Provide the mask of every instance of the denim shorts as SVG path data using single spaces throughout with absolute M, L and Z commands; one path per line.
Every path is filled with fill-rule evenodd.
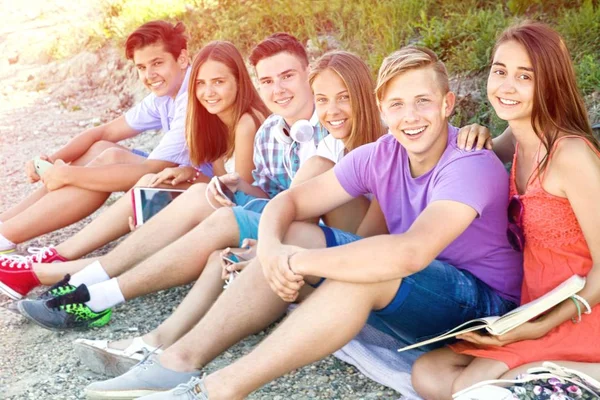
M 414 343 L 435 337 L 471 319 L 504 314 L 517 306 L 517 305 L 503 298 L 487 285 L 468 271 L 461 270 L 443 261 L 434 260 L 430 265 L 418 272 L 403 279 L 393 300 L 385 308 L 371 312 L 367 324 L 407 343 Z M 329 247 L 346 244 L 361 238 L 332 228 L 322 226 Z M 440 347 L 450 342 L 438 342 L 421 348 L 429 350 Z

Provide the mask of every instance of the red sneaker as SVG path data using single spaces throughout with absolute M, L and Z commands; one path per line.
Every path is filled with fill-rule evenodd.
M 0 259 L 0 293 L 3 293 L 15 300 L 19 300 L 25 296 L 34 288 L 41 284 L 37 277 L 31 268 L 31 263 L 26 257 L 20 256 L 2 256 Z
M 50 263 L 65 262 L 70 260 L 60 255 L 57 251 L 52 245 L 48 247 L 29 247 L 27 251 L 30 255 L 25 257 L 32 263 Z

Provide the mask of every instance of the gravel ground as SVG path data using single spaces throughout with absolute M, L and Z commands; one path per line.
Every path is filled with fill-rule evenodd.
M 143 96 L 131 67 L 123 63 L 117 50 L 109 48 L 96 53 L 82 53 L 62 63 L 49 63 L 44 59 L 22 52 L 22 37 L 6 25 L 0 33 L 0 112 L 0 210 L 6 210 L 36 188 L 25 180 L 23 165 L 29 159 L 41 153 L 49 153 L 82 130 L 113 118 Z M 88 370 L 79 362 L 72 350 L 72 341 L 79 337 L 116 339 L 144 333 L 152 329 L 168 316 L 187 292 L 187 288 L 178 288 L 132 301 L 117 308 L 112 321 L 107 327 L 82 333 L 70 332 L 50 332 L 28 323 L 25 319 L 6 310 L 9 300 L 0 294 L 0 399 L 84 399 L 82 390 L 87 384 L 103 378 Z M 255 399 L 396 399 L 399 394 L 366 378 L 354 368 L 332 357 L 294 372 L 264 387 L 249 398 Z M 265 334 L 261 334 L 249 338 L 225 353 L 206 368 L 207 372 L 220 368 L 248 352 Z M 27 247 L 59 243 L 82 228 L 90 218 L 68 227 L 19 246 L 23 253 Z M 14 24 L 24 26 L 27 32 L 42 32 L 53 24 L 40 26 L 35 15 L 16 15 L 8 15 Z M 158 135 L 144 134 L 129 141 L 131 147 L 150 149 L 158 139 Z M 99 255 L 111 249 L 110 245 L 91 255 Z M 113 203 L 117 195 L 112 195 L 107 204 Z

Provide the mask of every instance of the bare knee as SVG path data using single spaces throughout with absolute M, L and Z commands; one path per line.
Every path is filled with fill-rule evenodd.
M 319 156 L 314 156 L 305 162 L 294 177 L 291 187 L 308 180 L 313 177 L 317 176 L 333 168 L 335 164 L 330 160 L 326 158 Z
M 135 186 L 140 187 L 149 186 L 152 179 L 157 175 L 155 174 L 151 174 L 151 173 L 143 176 L 136 182 Z
M 130 161 L 132 154 L 129 150 L 117 147 L 112 147 L 104 150 L 97 156 L 92 160 L 91 165 L 106 165 L 126 163 Z
M 426 354 L 418 359 L 417 360 L 412 367 L 411 378 L 413 387 L 418 394 L 425 399 L 429 400 L 440 399 L 439 386 L 435 378 L 436 373 L 439 373 L 439 365 L 436 366 L 435 359 Z

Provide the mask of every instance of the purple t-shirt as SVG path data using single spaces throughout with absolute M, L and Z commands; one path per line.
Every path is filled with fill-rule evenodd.
M 508 175 L 503 165 L 493 153 L 487 150 L 468 152 L 458 149 L 456 145 L 457 128 L 449 126 L 448 144 L 438 164 L 430 171 L 416 178 L 411 176 L 407 152 L 391 134 L 386 135 L 375 142 L 359 147 L 348 154 L 334 167 L 335 174 L 343 188 L 354 198 L 371 192 L 379 201 L 390 234 L 400 234 L 406 232 L 424 209 L 431 203 L 438 200 L 452 200 L 468 205 L 478 212 L 478 216 L 465 231 L 438 255 L 437 259 L 470 272 L 488 285 L 504 298 L 519 303 L 522 274 L 522 255 L 512 250 L 507 240 Z

